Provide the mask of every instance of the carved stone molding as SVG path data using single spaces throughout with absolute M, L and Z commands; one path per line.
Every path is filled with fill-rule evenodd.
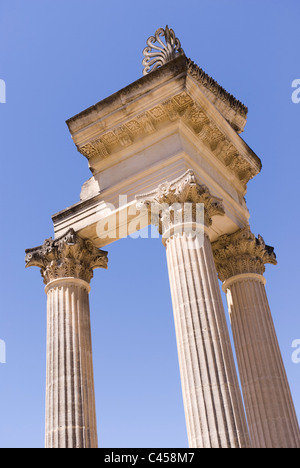
M 26 250 L 26 258 L 25 256 L 26 267 L 36 266 L 40 268 L 42 276 L 46 285 L 50 282 L 62 278 L 75 278 L 83 280 L 89 283 L 93 276 L 93 270 L 97 268 L 103 268 L 107 269 L 108 260 L 107 253 L 95 247 L 91 241 L 80 238 L 72 228 L 62 237 L 55 240 L 47 239 L 42 246 Z
M 260 169 L 257 165 L 250 162 L 244 158 L 233 144 L 207 115 L 204 110 L 198 105 L 186 91 L 184 91 L 161 103 L 136 116 L 130 120 L 81 146 L 77 149 L 89 160 L 96 158 L 102 160 L 107 158 L 114 153 L 132 145 L 138 140 L 154 132 L 165 125 L 180 120 L 201 140 L 211 153 L 215 155 L 223 165 L 233 172 L 245 187 L 249 180 L 259 173 Z
M 161 234 L 171 227 L 166 224 L 173 224 L 178 218 L 178 211 L 180 211 L 180 219 L 187 220 L 184 211 L 190 209 L 189 214 L 191 218 L 188 222 L 195 223 L 197 220 L 197 205 L 204 204 L 204 224 L 209 227 L 212 223 L 212 217 L 216 215 L 225 215 L 224 208 L 221 200 L 211 195 L 209 189 L 204 185 L 198 184 L 193 170 L 188 170 L 185 174 L 172 182 L 167 182 L 163 184 L 159 185 L 157 189 L 147 194 L 136 196 L 137 204 L 137 208 L 141 210 L 146 207 L 148 210 L 158 214 L 159 218 L 158 225 Z
M 221 86 L 212 78 L 190 59 L 187 59 L 188 72 L 195 80 L 199 82 L 208 90 L 213 94 L 225 104 L 230 106 L 233 110 L 239 113 L 242 120 L 246 118 L 248 113 L 248 108 L 241 102 L 228 92 Z
M 276 256 L 273 247 L 267 246 L 261 236 L 255 237 L 250 230 L 250 226 L 240 230 L 233 234 L 220 237 L 217 241 L 212 244 L 215 261 L 219 279 L 223 282 L 234 276 L 240 275 L 248 273 L 253 274 L 263 275 L 265 271 L 265 264 L 269 263 L 275 265 L 277 264 Z

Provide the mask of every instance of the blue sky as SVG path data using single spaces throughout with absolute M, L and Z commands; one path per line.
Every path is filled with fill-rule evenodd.
M 81 186 L 90 176 L 86 159 L 77 152 L 65 123 L 67 119 L 141 77 L 142 73 L 142 51 L 149 36 L 167 24 L 175 30 L 187 55 L 225 88 L 249 107 L 249 117 L 243 137 L 263 161 L 263 171 L 248 185 L 247 202 L 251 215 L 252 232 L 263 236 L 267 244 L 274 245 L 278 258 L 278 267 L 267 266 L 267 290 L 281 349 L 293 395 L 298 416 L 300 412 L 300 365 L 292 362 L 292 342 L 300 337 L 299 290 L 299 207 L 300 183 L 299 136 L 300 106 L 292 103 L 292 81 L 299 78 L 300 0 L 215 0 L 157 1 L 45 0 L 0 0 L 0 79 L 5 80 L 7 91 L 7 104 L 0 104 L 1 206 L 1 290 L 0 339 L 6 342 L 7 364 L 0 364 L 0 447 L 44 447 L 46 299 L 39 270 L 24 268 L 24 249 L 38 245 L 53 234 L 51 215 L 79 201 Z M 165 252 L 160 240 L 138 240 L 126 239 L 109 246 L 109 271 L 97 271 L 92 282 L 91 311 L 99 443 L 100 447 L 186 447 L 187 443 Z

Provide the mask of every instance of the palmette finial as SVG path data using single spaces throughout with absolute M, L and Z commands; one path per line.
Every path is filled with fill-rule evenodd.
M 149 37 L 147 41 L 147 47 L 143 51 L 144 58 L 142 62 L 144 67 L 143 71 L 143 75 L 147 75 L 168 62 L 172 60 L 178 55 L 183 55 L 184 53 L 180 41 L 176 36 L 173 30 L 166 26 L 166 29 L 160 28 L 156 31 L 154 36 Z M 161 39 L 164 38 L 164 41 Z

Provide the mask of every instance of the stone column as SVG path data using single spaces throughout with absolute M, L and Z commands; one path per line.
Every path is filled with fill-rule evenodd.
M 223 236 L 213 244 L 214 256 L 220 280 L 223 282 L 223 289 L 227 296 L 229 310 L 247 416 L 252 445 L 256 448 L 300 448 L 300 439 L 298 423 L 284 366 L 271 314 L 265 289 L 266 280 L 263 276 L 266 263 L 277 264 L 273 247 L 266 246 L 262 238 L 256 239 L 248 227 L 234 234 Z
M 46 448 L 97 448 L 97 436 L 92 352 L 89 302 L 90 282 L 95 268 L 107 268 L 107 253 L 98 249 L 89 241 L 82 239 L 71 229 L 65 236 L 57 240 L 47 239 L 42 247 L 26 250 L 26 266 L 37 266 L 41 268 L 42 276 L 46 285 L 47 303 L 47 361 L 46 384 L 46 433 L 45 442 Z
M 230 341 L 211 245 L 207 234 L 197 208 L 204 205 L 204 218 L 206 226 L 210 225 L 212 215 L 224 215 L 223 207 L 219 200 L 211 196 L 207 188 L 198 184 L 191 169 L 181 178 L 170 184 L 161 185 L 155 192 L 137 197 L 139 209 L 144 205 L 159 215 L 158 222 L 166 249 L 173 305 L 184 405 L 189 443 L 191 448 L 249 448 L 249 436 Z

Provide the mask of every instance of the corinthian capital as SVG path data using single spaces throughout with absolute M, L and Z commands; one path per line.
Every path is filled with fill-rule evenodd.
M 204 206 L 204 224 L 209 227 L 212 223 L 212 217 L 216 215 L 224 215 L 224 208 L 221 200 L 211 195 L 209 189 L 204 185 L 198 184 L 193 170 L 188 170 L 185 174 L 172 182 L 167 182 L 163 184 L 159 185 L 157 189 L 149 193 L 137 196 L 137 207 L 140 211 L 145 207 L 155 213 L 159 213 L 159 225 L 160 233 L 163 233 L 165 225 L 165 219 L 167 218 L 170 224 L 175 223 L 181 217 L 182 221 L 186 222 L 195 223 L 198 221 L 197 214 L 199 213 L 198 208 L 200 205 Z
M 219 279 L 223 282 L 234 276 L 242 274 L 251 273 L 263 275 L 265 271 L 265 264 L 269 263 L 275 265 L 277 264 L 276 256 L 273 247 L 267 246 L 261 236 L 255 237 L 250 230 L 250 226 L 240 230 L 233 234 L 220 237 L 217 241 L 212 244 L 215 261 Z
M 61 278 L 76 278 L 81 279 L 89 283 L 93 276 L 93 270 L 97 268 L 107 268 L 108 259 L 107 252 L 102 251 L 95 247 L 91 241 L 80 238 L 72 228 L 65 235 L 58 239 L 52 240 L 52 238 L 46 240 L 42 246 L 26 250 L 26 258 L 25 256 L 26 267 L 35 266 L 39 267 L 43 278 L 46 285 L 53 280 Z

